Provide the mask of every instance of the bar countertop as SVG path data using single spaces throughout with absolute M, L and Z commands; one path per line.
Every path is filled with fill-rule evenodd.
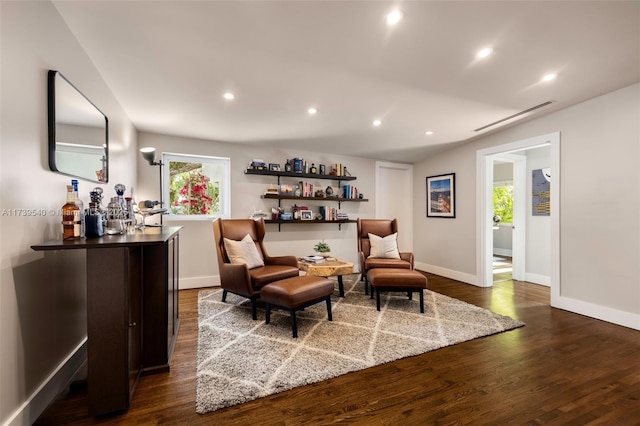
M 82 249 L 113 247 L 138 246 L 152 244 L 156 244 L 167 240 L 179 231 L 183 227 L 177 226 L 152 227 L 148 226 L 142 230 L 137 230 L 133 234 L 105 235 L 101 237 L 72 240 L 63 240 L 62 238 L 48 241 L 40 244 L 30 246 L 34 251 L 53 250 Z

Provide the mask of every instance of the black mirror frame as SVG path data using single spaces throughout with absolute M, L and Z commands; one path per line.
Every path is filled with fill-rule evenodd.
M 48 77 L 47 98 L 48 116 L 48 162 L 50 170 L 56 172 L 66 175 L 99 183 L 108 183 L 109 179 L 109 126 L 108 117 L 79 90 L 61 73 L 55 70 L 48 70 Z M 59 170 L 56 164 L 56 92 L 55 79 L 56 75 L 62 78 L 67 83 L 103 116 L 105 120 L 105 165 L 104 169 L 105 173 L 104 180 L 100 181 L 96 179 L 91 179 L 84 176 L 78 176 Z

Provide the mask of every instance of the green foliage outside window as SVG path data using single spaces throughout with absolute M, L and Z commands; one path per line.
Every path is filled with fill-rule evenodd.
M 170 172 L 169 207 L 172 214 L 179 215 L 215 215 L 219 213 L 220 208 L 219 204 L 220 186 L 219 182 L 211 182 L 210 178 L 203 171 L 202 163 L 181 162 L 169 161 Z
M 494 215 L 499 215 L 501 218 L 501 223 L 513 223 L 513 186 L 500 186 L 498 187 L 494 187 L 493 197 Z

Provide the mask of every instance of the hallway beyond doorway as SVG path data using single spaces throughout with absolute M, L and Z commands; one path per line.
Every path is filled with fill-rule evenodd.
M 493 283 L 508 281 L 512 280 L 512 258 L 507 256 L 493 254 Z

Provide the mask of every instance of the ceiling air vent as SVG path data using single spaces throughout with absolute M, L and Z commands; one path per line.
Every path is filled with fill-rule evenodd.
M 476 132 L 481 131 L 499 124 L 517 117 L 528 113 L 538 109 L 546 106 L 552 104 L 553 101 L 548 101 L 541 104 L 532 107 L 514 114 L 494 122 L 481 127 L 474 130 Z

